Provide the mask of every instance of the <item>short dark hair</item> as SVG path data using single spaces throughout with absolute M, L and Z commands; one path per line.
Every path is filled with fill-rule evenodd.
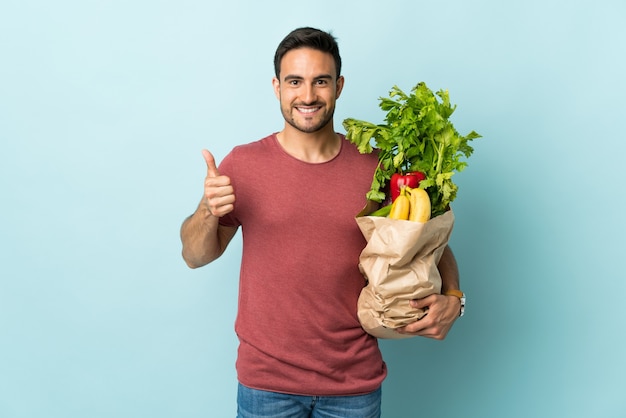
M 307 27 L 301 27 L 290 32 L 281 42 L 277 48 L 274 58 L 275 77 L 279 78 L 281 61 L 285 54 L 291 50 L 301 48 L 310 48 L 331 54 L 335 62 L 336 72 L 338 78 L 341 74 L 341 59 L 338 44 L 336 38 L 329 33 L 315 28 Z

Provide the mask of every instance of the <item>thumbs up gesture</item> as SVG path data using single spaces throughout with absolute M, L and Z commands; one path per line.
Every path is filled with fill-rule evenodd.
M 229 177 L 219 174 L 213 155 L 208 150 L 204 149 L 202 153 L 207 165 L 207 173 L 204 184 L 204 203 L 213 216 L 222 217 L 233 210 L 235 198 L 234 191 Z

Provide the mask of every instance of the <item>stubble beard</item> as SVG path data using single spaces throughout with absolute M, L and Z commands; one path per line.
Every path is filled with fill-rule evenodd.
M 286 108 L 281 106 L 281 111 L 286 122 L 291 126 L 301 132 L 306 133 L 314 133 L 319 131 L 325 128 L 332 121 L 334 114 L 334 107 L 329 110 L 330 111 L 325 112 L 322 118 L 318 123 L 311 125 L 299 123 L 294 116 L 294 112 L 295 113 L 299 111 L 293 106 Z

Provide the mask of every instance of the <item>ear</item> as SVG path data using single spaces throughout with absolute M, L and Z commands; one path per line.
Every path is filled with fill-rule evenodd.
M 273 76 L 272 83 L 273 87 L 276 98 L 280 100 L 280 82 L 278 78 L 274 77 Z
M 336 99 L 338 99 L 340 97 L 344 84 L 345 81 L 343 76 L 339 76 L 336 83 Z

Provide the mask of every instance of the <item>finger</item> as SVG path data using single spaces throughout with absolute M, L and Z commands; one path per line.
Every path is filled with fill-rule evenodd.
M 202 153 L 204 158 L 207 165 L 207 176 L 210 177 L 215 177 L 219 176 L 219 173 L 213 155 L 208 150 L 204 149 L 203 148 Z
M 434 301 L 432 295 L 419 299 L 414 299 L 410 301 L 410 306 L 413 308 L 418 309 L 422 309 L 426 308 L 431 305 Z
M 400 334 L 413 334 L 417 335 L 425 329 L 428 328 L 422 324 L 419 320 L 411 324 L 396 329 L 396 331 Z
M 423 313 L 419 316 L 417 320 L 409 324 L 402 327 L 397 328 L 396 331 L 402 334 L 412 334 L 419 333 L 428 328 L 432 325 L 432 318 L 429 314 L 428 316 L 429 310 L 428 308 L 424 308 Z

